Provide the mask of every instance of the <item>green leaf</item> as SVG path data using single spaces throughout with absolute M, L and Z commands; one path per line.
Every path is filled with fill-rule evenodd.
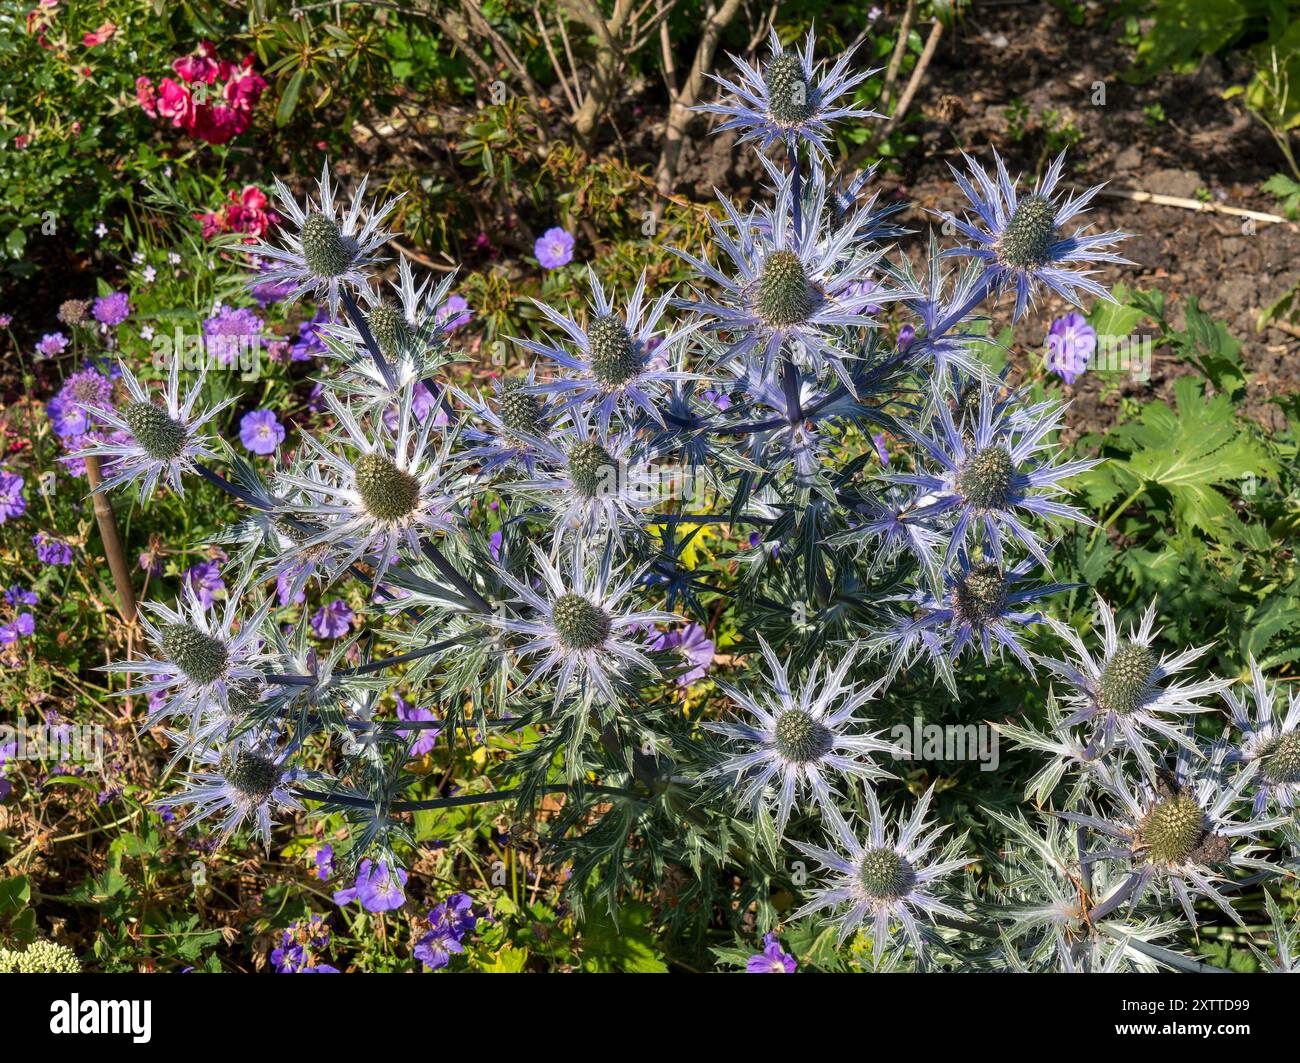
M 622 972 L 629 973 L 666 973 L 668 969 L 657 947 L 653 930 L 650 924 L 650 906 L 644 903 L 634 903 L 621 908 L 617 926 L 603 908 L 592 914 L 584 925 L 582 935 L 582 967 L 584 971 L 600 973 Z
M 297 105 L 306 74 L 306 69 L 300 67 L 293 75 L 286 86 L 277 107 L 276 116 L 276 125 L 283 126 L 288 123 Z

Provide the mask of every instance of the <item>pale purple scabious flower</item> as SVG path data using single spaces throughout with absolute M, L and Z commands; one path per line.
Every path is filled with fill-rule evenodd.
M 61 331 L 48 334 L 44 334 L 41 339 L 36 345 L 35 349 L 38 354 L 44 357 L 52 357 L 58 355 L 67 347 L 69 342 L 66 336 Z
M 244 446 L 254 454 L 264 455 L 273 454 L 286 437 L 285 429 L 271 410 L 262 409 L 248 412 L 240 419 L 240 439 Z
M 415 736 L 409 753 L 413 758 L 427 754 L 434 748 L 437 736 L 440 732 L 440 728 L 419 728 L 417 729 L 402 729 L 395 732 L 404 739 Z M 431 710 L 419 708 L 397 695 L 397 716 L 404 721 L 433 721 L 437 718 Z
M 0 626 L 0 644 L 9 645 L 15 642 L 20 638 L 32 635 L 35 628 L 33 616 L 28 612 L 21 612 L 12 623 Z
M 25 512 L 27 507 L 25 498 L 22 493 L 25 481 L 21 475 L 0 470 L 0 524 L 5 523 L 8 519 L 19 517 Z
M 452 953 L 464 953 L 463 938 L 477 927 L 478 918 L 472 914 L 472 898 L 464 893 L 458 893 L 449 900 L 436 905 L 427 915 L 431 929 L 421 936 L 412 954 L 432 971 L 447 966 Z
M 239 361 L 241 352 L 248 350 L 256 352 L 265 322 L 249 308 L 237 308 L 221 305 L 214 316 L 206 319 L 203 324 L 207 350 L 224 366 Z
M 562 267 L 572 261 L 575 241 L 573 236 L 562 228 L 554 227 L 545 232 L 535 243 L 534 252 L 540 264 L 547 269 L 554 269 Z
M 790 955 L 784 952 L 775 933 L 768 933 L 764 938 L 764 947 L 763 952 L 750 957 L 746 965 L 746 973 L 794 973 L 797 968 L 796 960 Z
M 398 868 L 391 872 L 385 863 L 375 864 L 368 858 L 364 858 L 360 863 L 354 886 L 334 892 L 334 902 L 341 907 L 356 901 L 367 911 L 378 912 L 396 909 L 405 903 L 404 887 L 408 877 L 404 869 Z
M 184 574 L 184 579 L 194 590 L 202 607 L 206 609 L 211 607 L 217 593 L 225 589 L 226 585 L 221 575 L 220 565 L 216 559 L 192 565 Z
M 311 628 L 319 638 L 338 638 L 347 634 L 354 614 L 352 609 L 343 600 L 336 600 L 318 609 L 311 620 Z
M 31 539 L 36 548 L 38 560 L 47 565 L 70 565 L 73 560 L 73 552 L 67 543 L 50 537 L 43 532 L 39 532 Z
M 50 418 L 55 435 L 62 439 L 86 434 L 91 428 L 89 417 L 83 407 L 112 408 L 113 383 L 110 379 L 93 367 L 87 367 L 67 377 L 58 393 L 47 405 L 47 414 Z
M 130 313 L 129 296 L 123 292 L 116 292 L 96 299 L 93 304 L 92 314 L 97 321 L 106 326 L 117 326 L 127 319 Z
M 1047 339 L 1046 367 L 1061 377 L 1067 385 L 1073 385 L 1076 378 L 1085 372 L 1097 346 L 1097 334 L 1080 313 L 1072 312 L 1053 321 Z

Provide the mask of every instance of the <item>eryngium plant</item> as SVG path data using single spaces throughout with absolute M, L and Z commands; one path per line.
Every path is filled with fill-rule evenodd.
M 686 934 L 752 906 L 762 933 L 780 923 L 775 894 L 788 917 L 825 920 L 875 966 L 1079 970 L 1196 968 L 1175 942 L 1207 910 L 1241 921 L 1233 898 L 1282 868 L 1276 842 L 1295 805 L 1297 702 L 1277 695 L 1260 672 L 1242 696 L 1218 679 L 1184 675 L 1204 651 L 1162 645 L 1151 612 L 1125 634 L 1099 602 L 1100 636 L 1065 629 L 1052 615 L 1051 553 L 1064 526 L 1092 523 L 1067 500 L 1069 478 L 1094 463 L 1060 460 L 1057 405 L 1026 400 L 984 369 L 973 344 L 1004 293 L 1018 318 L 1038 294 L 1109 296 L 1090 265 L 1117 261 L 1118 231 L 1091 235 L 1081 220 L 1096 189 L 1066 194 L 1061 158 L 1029 189 L 998 160 L 955 175 L 972 213 L 948 217 L 964 241 L 946 249 L 933 233 L 916 263 L 890 242 L 903 234 L 857 178 L 830 170 L 832 123 L 874 117 L 852 107 L 850 57 L 818 64 L 812 39 L 789 53 L 776 40 L 761 68 L 744 64 L 713 111 L 761 152 L 774 185 L 769 201 L 746 209 L 725 199 L 708 247 L 676 249 L 694 275 L 686 291 L 609 291 L 592 270 L 590 307 L 543 307 L 542 335 L 518 342 L 522 365 L 482 392 L 453 387 L 445 372 L 452 355 L 436 311 L 446 293 L 401 263 L 395 301 L 377 277 L 392 208 L 355 193 L 344 210 L 328 168 L 304 206 L 278 183 L 285 227 L 258 251 L 299 297 L 320 299 L 333 318 L 326 343 L 337 364 L 323 381 L 332 428 L 262 475 L 202 432 L 210 420 L 172 370 L 160 402 L 126 373 L 135 404 L 107 426 L 133 435 L 106 487 L 154 488 L 197 473 L 232 493 L 244 515 L 226 534 L 241 588 L 219 615 L 190 598 L 147 611 L 148 656 L 117 664 L 155 702 L 147 724 L 165 721 L 188 782 L 159 799 L 222 834 L 250 829 L 268 845 L 276 816 L 340 813 L 353 829 L 348 857 L 399 867 L 413 856 L 412 812 L 500 800 L 539 831 L 554 863 L 571 863 L 570 902 L 599 894 L 613 910 L 625 886 L 683 868 L 667 918 Z M 930 674 L 932 720 L 960 709 L 961 670 L 1007 660 L 1025 685 L 1054 677 L 1045 721 L 1001 724 L 1000 733 L 1038 760 L 1020 810 L 990 811 L 985 822 L 944 822 L 942 788 L 920 785 L 885 732 L 892 684 Z M 268 588 L 350 581 L 374 594 L 383 623 L 325 655 L 274 622 Z M 707 626 L 718 602 L 730 605 L 742 635 L 736 668 L 700 727 L 673 694 L 690 664 L 665 646 L 655 626 L 694 617 Z M 411 799 L 410 745 L 431 726 L 443 744 L 518 736 L 491 792 Z M 685 564 L 692 537 L 720 524 L 746 545 L 708 581 Z M 1227 696 L 1236 738 L 1207 750 L 1189 725 Z M 439 712 L 422 723 L 385 716 L 386 697 L 398 682 Z M 883 432 L 899 442 L 887 468 L 861 440 Z M 485 499 L 497 502 L 500 536 L 487 537 Z

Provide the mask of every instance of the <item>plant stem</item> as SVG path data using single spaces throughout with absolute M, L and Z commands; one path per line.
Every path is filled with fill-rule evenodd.
M 123 545 L 112 506 L 108 496 L 99 490 L 103 481 L 101 464 L 99 457 L 89 456 L 84 459 L 88 483 L 92 492 L 93 508 L 108 562 L 115 586 L 119 611 L 123 619 L 128 625 L 134 623 L 137 615 L 137 604 Z

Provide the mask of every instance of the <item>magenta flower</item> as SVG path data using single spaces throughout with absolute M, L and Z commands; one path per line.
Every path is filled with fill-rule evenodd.
M 92 314 L 97 321 L 106 326 L 114 327 L 126 320 L 130 313 L 129 296 L 123 292 L 115 292 L 108 295 L 95 299 L 92 309 Z
M 38 560 L 47 565 L 70 565 L 73 560 L 73 553 L 71 547 L 65 542 L 48 536 L 42 531 L 32 537 L 32 541 L 36 548 Z
M 575 241 L 573 236 L 562 228 L 554 227 L 549 229 L 535 242 L 534 251 L 539 262 L 544 268 L 555 269 L 563 266 L 572 261 Z
M 1048 369 L 1061 377 L 1067 385 L 1072 385 L 1077 377 L 1083 374 L 1096 351 L 1097 343 L 1096 332 L 1079 313 L 1072 312 L 1052 322 L 1047 339 L 1048 349 L 1045 362 Z
M 319 638 L 340 638 L 348 633 L 354 614 L 350 607 L 343 600 L 336 600 L 318 609 L 311 620 L 311 628 Z
M 27 509 L 25 498 L 22 493 L 25 481 L 21 475 L 0 470 L 0 525 L 12 518 L 20 517 Z
M 242 443 L 252 453 L 262 455 L 272 454 L 284 440 L 286 435 L 285 429 L 271 410 L 262 409 L 249 412 L 241 418 L 239 435 Z
M 61 353 L 68 345 L 69 341 L 63 333 L 56 332 L 43 335 L 41 339 L 36 345 L 35 349 L 38 354 L 44 357 L 52 357 Z
M 396 909 L 405 903 L 404 887 L 408 877 L 406 872 L 399 867 L 391 874 L 386 864 L 375 865 L 368 857 L 360 862 L 355 886 L 334 892 L 334 902 L 341 907 L 356 901 L 367 911 L 378 912 Z
M 745 968 L 748 973 L 794 973 L 798 966 L 792 956 L 784 952 L 775 934 L 769 932 L 764 938 L 764 949 L 762 953 L 750 957 Z

